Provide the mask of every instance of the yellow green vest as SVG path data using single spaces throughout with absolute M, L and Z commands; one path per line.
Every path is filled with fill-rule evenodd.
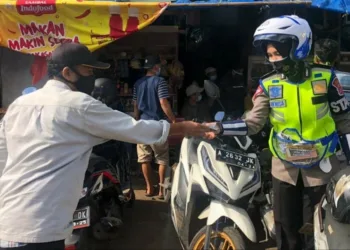
M 334 154 L 338 141 L 335 124 L 330 112 L 327 95 L 329 86 L 331 79 L 331 71 L 327 69 L 314 67 L 311 71 L 311 76 L 303 82 L 298 84 L 289 82 L 277 74 L 267 77 L 261 81 L 261 86 L 269 97 L 270 101 L 270 121 L 273 126 L 270 136 L 269 145 L 274 156 L 279 158 L 284 161 L 288 162 L 297 167 L 308 168 L 319 164 L 322 159 Z

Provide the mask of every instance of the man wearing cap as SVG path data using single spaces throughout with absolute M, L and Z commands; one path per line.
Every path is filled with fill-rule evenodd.
M 187 98 L 188 98 L 182 109 L 182 113 L 181 113 L 185 120 L 191 120 L 196 119 L 200 121 L 203 121 L 208 122 L 212 120 L 209 111 L 210 108 L 208 104 L 208 100 L 203 100 L 202 97 L 201 93 L 202 93 L 204 89 L 199 87 L 198 83 L 194 81 L 191 85 L 187 87 L 186 92 Z
M 0 180 L 0 249 L 43 250 L 64 250 L 64 240 L 72 231 L 72 216 L 81 194 L 85 171 L 87 167 L 92 148 L 110 139 L 134 143 L 157 144 L 164 144 L 169 134 L 186 134 L 195 136 L 204 135 L 208 129 L 203 125 L 187 122 L 175 124 L 170 124 L 165 121 L 136 121 L 128 115 L 113 110 L 85 93 L 91 93 L 94 86 L 93 68 L 107 69 L 110 65 L 97 62 L 87 48 L 81 44 L 65 43 L 56 48 L 48 62 L 48 71 L 50 79 L 43 88 L 31 93 L 21 96 L 10 105 L 0 125 L 0 147 L 8 152 L 7 158 Z
M 147 69 L 147 74 L 136 82 L 134 86 L 134 96 L 133 94 L 135 118 L 148 121 L 151 120 L 158 121 L 165 118 L 164 113 L 171 123 L 175 123 L 175 118 L 168 100 L 169 96 L 167 83 L 163 78 L 159 76 L 161 71 L 161 62 L 159 56 L 151 55 L 145 58 L 144 68 Z M 169 163 L 169 150 L 168 143 L 166 140 L 164 143 L 155 145 L 156 144 L 138 144 L 137 146 L 138 162 L 142 164 L 142 169 L 146 184 L 146 196 L 150 197 L 154 195 L 154 187 L 151 179 L 152 167 L 151 169 L 152 153 L 154 153 L 156 163 L 159 164 L 159 175 L 160 183 L 164 183 L 165 174 L 165 170 Z M 163 198 L 163 191 L 161 187 L 159 189 L 159 198 Z

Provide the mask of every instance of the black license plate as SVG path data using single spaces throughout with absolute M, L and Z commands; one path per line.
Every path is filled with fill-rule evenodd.
M 225 150 L 221 149 L 216 149 L 216 160 L 239 167 L 251 170 L 255 170 L 256 168 L 256 158 L 250 157 L 246 155 L 232 151 Z
M 87 205 L 87 207 L 81 208 L 76 210 L 73 215 L 73 229 L 78 229 L 88 227 L 90 226 L 90 209 Z

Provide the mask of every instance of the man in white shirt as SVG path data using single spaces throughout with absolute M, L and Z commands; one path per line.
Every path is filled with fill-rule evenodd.
M 72 216 L 80 196 L 85 172 L 93 146 L 111 139 L 133 143 L 154 144 L 161 144 L 165 142 L 169 134 L 183 134 L 191 136 L 205 136 L 209 130 L 206 126 L 191 122 L 171 124 L 165 121 L 137 121 L 127 115 L 109 108 L 105 105 L 86 94 L 92 91 L 94 85 L 93 68 L 106 69 L 109 65 L 95 61 L 91 53 L 85 46 L 78 44 L 63 44 L 54 51 L 48 63 L 48 71 L 51 78 L 42 89 L 20 97 L 11 104 L 0 125 L 0 144 L 1 152 L 7 152 L 7 160 L 0 159 L 6 166 L 0 166 L 0 207 L 0 249 L 15 249 L 28 250 L 37 249 L 64 250 L 64 240 L 70 233 L 72 229 Z

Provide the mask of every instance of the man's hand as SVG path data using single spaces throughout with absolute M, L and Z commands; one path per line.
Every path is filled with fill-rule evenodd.
M 200 136 L 205 137 L 207 133 L 211 131 L 209 127 L 205 125 L 198 123 L 190 121 L 184 121 L 183 123 L 182 121 L 184 128 L 184 134 L 187 136 Z
M 215 138 L 215 137 L 218 135 L 214 133 L 216 132 L 209 132 L 205 133 L 204 139 L 205 138 L 211 140 Z
M 216 122 L 212 122 L 210 123 L 203 123 L 203 125 L 209 127 L 211 131 L 206 133 L 205 136 L 205 138 L 210 139 L 214 139 L 217 135 L 221 133 L 221 129 L 220 125 Z
M 184 122 L 180 122 L 173 124 L 171 124 L 170 131 L 169 135 L 181 135 L 197 137 L 214 138 L 212 133 L 209 132 L 213 131 L 208 126 L 198 123 L 191 121 L 182 121 Z

